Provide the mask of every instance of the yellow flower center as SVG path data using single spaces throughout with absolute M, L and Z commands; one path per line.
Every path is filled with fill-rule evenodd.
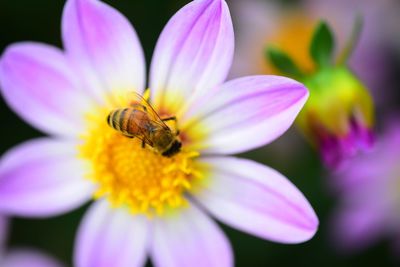
M 79 146 L 80 158 L 90 161 L 91 171 L 87 176 L 99 186 L 93 198 L 106 197 L 111 203 L 112 207 L 126 206 L 133 213 L 144 213 L 150 216 L 154 214 L 161 215 L 168 209 L 189 205 L 185 199 L 184 194 L 191 186 L 195 179 L 203 177 L 195 166 L 194 159 L 198 156 L 198 152 L 186 152 L 184 146 L 181 151 L 172 157 L 165 157 L 147 147 L 143 148 L 141 140 L 137 138 L 132 139 L 124 136 L 119 132 L 109 126 L 106 121 L 109 110 L 101 109 L 88 116 L 88 132 L 82 136 L 84 143 Z

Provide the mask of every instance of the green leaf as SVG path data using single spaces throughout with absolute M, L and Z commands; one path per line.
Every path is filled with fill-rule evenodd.
M 284 74 L 285 74 L 294 78 L 299 78 L 303 76 L 303 74 L 299 69 L 291 58 L 285 53 L 276 47 L 270 46 L 266 49 L 266 56 L 269 60 L 278 70 Z
M 312 59 L 316 62 L 318 66 L 327 66 L 331 65 L 334 46 L 334 38 L 332 33 L 329 27 L 325 21 L 320 21 L 316 27 L 311 43 L 310 48 L 310 52 Z
M 345 65 L 353 52 L 357 44 L 360 37 L 363 26 L 363 18 L 361 14 L 357 13 L 354 19 L 352 30 L 348 39 L 340 55 L 338 60 L 338 64 Z

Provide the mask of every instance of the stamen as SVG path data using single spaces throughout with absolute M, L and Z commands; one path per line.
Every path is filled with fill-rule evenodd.
M 202 178 L 201 172 L 196 169 L 194 162 L 199 153 L 194 151 L 185 152 L 185 148 L 171 158 L 160 155 L 148 148 L 142 148 L 141 141 L 137 138 L 130 139 L 108 126 L 106 122 L 107 111 L 97 112 L 98 116 L 89 115 L 89 130 L 87 135 L 81 136 L 85 143 L 79 146 L 80 157 L 90 162 L 93 170 L 87 177 L 100 185 L 93 198 L 107 197 L 113 207 L 127 206 L 132 213 L 142 213 L 152 216 L 153 214 L 162 215 L 165 209 L 189 205 L 184 197 L 184 193 L 192 187 L 193 180 Z

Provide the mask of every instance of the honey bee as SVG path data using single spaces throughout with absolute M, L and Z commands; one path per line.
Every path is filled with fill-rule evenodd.
M 154 151 L 163 155 L 163 156 L 170 157 L 176 154 L 180 151 L 182 144 L 179 138 L 179 130 L 172 127 L 173 129 L 166 125 L 165 121 L 173 120 L 176 124 L 176 117 L 174 116 L 161 119 L 149 103 L 140 95 L 136 93 L 132 93 L 132 100 L 129 107 L 115 109 L 111 111 L 107 117 L 107 123 L 113 128 L 127 137 L 132 138 L 136 137 L 142 140 L 142 147 L 145 148 L 146 144 L 153 148 Z

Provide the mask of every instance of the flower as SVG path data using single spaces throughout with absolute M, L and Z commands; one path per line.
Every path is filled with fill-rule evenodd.
M 302 82 L 310 91 L 310 97 L 296 121 L 299 128 L 309 142 L 319 153 L 323 162 L 329 169 L 336 170 L 345 167 L 347 160 L 361 151 L 369 151 L 374 142 L 373 128 L 374 124 L 374 107 L 372 99 L 367 89 L 378 89 L 382 96 L 382 86 L 385 80 L 387 65 L 384 61 L 384 51 L 380 45 L 380 36 L 374 26 L 377 19 L 377 8 L 364 7 L 360 10 L 365 11 L 365 23 L 360 23 L 359 17 L 355 21 L 354 26 L 349 38 L 349 24 L 354 18 L 356 8 L 348 9 L 348 3 L 338 3 L 338 1 L 319 1 L 309 0 L 301 3 L 285 6 L 281 9 L 275 4 L 253 1 L 234 1 L 233 3 L 239 16 L 239 45 L 231 76 L 235 76 L 241 73 L 249 74 L 259 72 L 278 74 L 283 74 Z M 316 35 L 315 26 L 319 17 L 324 17 L 335 29 L 335 37 L 331 44 L 342 51 L 339 59 L 333 64 L 322 66 L 316 62 L 310 52 L 310 41 Z M 271 57 L 267 60 L 262 55 L 267 45 L 274 48 L 274 53 L 280 62 L 272 62 Z M 288 60 L 291 61 L 293 69 L 275 65 Z M 292 151 L 296 149 L 296 143 L 292 140 L 286 140 L 293 145 L 286 147 Z M 373 7 L 386 5 L 374 3 Z M 361 34 L 361 24 L 365 26 Z M 330 53 L 330 63 L 334 63 Z M 278 149 L 286 149 L 281 145 Z M 381 100 L 374 96 L 374 100 Z
M 61 267 L 62 265 L 57 261 L 51 257 L 41 252 L 35 250 L 24 248 L 14 248 L 9 251 L 5 251 L 4 244 L 6 240 L 8 224 L 8 219 L 4 216 L 0 216 L 0 265 L 3 267 L 19 267 L 23 266 L 40 267 Z
M 359 150 L 367 152 L 372 148 L 375 139 L 373 129 L 373 123 L 374 119 L 372 99 L 365 87 L 354 75 L 349 69 L 343 66 L 339 66 L 332 68 L 322 69 L 314 74 L 307 77 L 302 80 L 305 85 L 309 88 L 311 97 L 300 113 L 296 122 L 299 127 L 305 134 L 308 139 L 318 150 L 324 163 L 329 167 L 333 169 L 343 168 L 346 164 L 348 159 L 356 155 Z
M 314 62 L 316 70 L 309 72 L 298 67 L 297 63 L 285 53 L 274 47 L 269 47 L 266 53 L 272 64 L 280 71 L 304 83 L 310 89 L 310 98 L 297 118 L 297 124 L 309 140 L 318 150 L 325 164 L 332 169 L 338 169 L 343 167 L 349 158 L 357 154 L 359 150 L 369 151 L 374 143 L 373 125 L 374 119 L 374 111 L 372 99 L 365 87 L 347 66 L 347 61 L 355 46 L 361 27 L 361 21 L 359 17 L 355 22 L 351 37 L 342 51 L 337 62 L 333 63 L 334 38 L 327 24 L 323 21 L 318 24 L 310 44 L 309 53 Z
M 267 144 L 283 133 L 292 123 L 308 97 L 308 90 L 301 84 L 288 78 L 272 76 L 250 76 L 223 83 L 230 68 L 234 46 L 233 29 L 227 3 L 222 0 L 199 0 L 191 2 L 174 15 L 161 33 L 151 62 L 149 83 L 152 106 L 161 117 L 177 116 L 176 124 L 183 146 L 179 153 L 171 157 L 166 157 L 154 152 L 137 138 L 129 139 L 108 125 L 106 119 L 111 110 L 129 106 L 129 92 L 143 93 L 145 86 L 145 66 L 143 52 L 135 32 L 127 20 L 116 10 L 98 0 L 67 0 L 62 19 L 62 33 L 65 52 L 47 45 L 34 43 L 14 44 L 7 48 L 0 61 L 0 81 L 3 95 L 9 105 L 25 120 L 52 136 L 30 141 L 12 149 L 3 156 L 0 165 L 0 209 L 14 215 L 38 217 L 51 216 L 69 211 L 94 198 L 94 203 L 84 217 L 77 234 L 74 260 L 76 266 L 141 266 L 148 253 L 156 266 L 229 266 L 233 264 L 232 253 L 228 240 L 206 212 L 228 225 L 269 240 L 286 243 L 298 243 L 310 239 L 316 232 L 318 220 L 312 208 L 301 192 L 279 173 L 256 162 L 225 155 L 244 151 Z
M 400 121 L 397 119 L 389 121 L 386 131 L 381 135 L 378 143 L 372 153 L 363 155 L 354 159 L 349 168 L 337 174 L 334 180 L 334 185 L 339 197 L 339 202 L 336 213 L 333 216 L 334 235 L 335 241 L 343 251 L 352 252 L 360 251 L 370 246 L 381 238 L 386 237 L 393 241 L 393 247 L 397 256 L 399 253 L 400 232 L 398 226 L 400 222 L 400 171 L 399 167 L 400 157 Z
M 232 9 L 237 18 L 237 47 L 232 69 L 231 77 L 236 77 L 244 74 L 248 75 L 256 73 L 282 74 L 262 56 L 265 46 L 272 44 L 289 54 L 301 68 L 307 72 L 315 71 L 316 66 L 307 53 L 309 44 L 315 25 L 321 18 L 326 20 L 335 29 L 337 45 L 340 48 L 344 46 L 350 32 L 349 26 L 354 19 L 355 12 L 359 11 L 364 17 L 364 28 L 356 49 L 349 62 L 350 67 L 359 78 L 370 88 L 378 102 L 384 104 L 389 90 L 383 91 L 382 84 L 386 84 L 391 55 L 387 54 L 387 46 L 400 38 L 392 38 L 398 35 L 394 26 L 399 24 L 395 22 L 398 16 L 387 14 L 396 13 L 398 2 L 393 0 L 383 1 L 351 1 L 308 0 L 280 6 L 277 2 L 250 0 L 245 1 L 237 0 L 232 0 Z M 387 19 L 381 20 L 384 13 Z

